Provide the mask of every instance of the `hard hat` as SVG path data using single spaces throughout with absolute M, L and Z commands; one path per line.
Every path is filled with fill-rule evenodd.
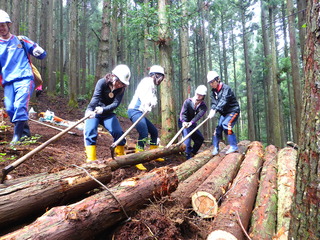
M 10 17 L 9 16 L 4 10 L 0 9 L 0 23 L 7 23 L 7 22 L 11 23 Z
M 217 72 L 213 71 L 209 71 L 207 75 L 207 81 L 208 83 L 212 81 L 216 78 L 220 76 L 219 75 Z
M 150 69 L 149 74 L 154 73 L 159 73 L 164 75 L 164 68 L 158 65 L 153 65 Z
M 207 93 L 207 87 L 204 85 L 199 85 L 196 90 L 195 93 L 201 95 L 206 95 Z
M 118 77 L 120 81 L 126 85 L 129 85 L 129 80 L 131 76 L 131 74 L 130 70 L 128 66 L 123 64 L 119 64 L 121 65 L 117 65 L 112 71 L 112 75 L 113 74 Z

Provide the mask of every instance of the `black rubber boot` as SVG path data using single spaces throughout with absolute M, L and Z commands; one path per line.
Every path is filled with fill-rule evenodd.
M 13 124 L 15 124 L 14 129 L 14 133 L 13 138 L 10 144 L 13 145 L 17 144 L 20 140 L 22 136 L 26 122 L 27 121 L 18 121 Z
M 27 121 L 26 120 L 23 131 L 21 139 L 22 138 L 27 138 L 31 137 L 30 127 L 29 126 Z

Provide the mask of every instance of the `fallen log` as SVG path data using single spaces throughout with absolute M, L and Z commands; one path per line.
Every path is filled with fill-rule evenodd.
M 225 156 L 226 148 L 224 148 L 222 152 L 218 155 L 213 157 L 204 165 L 193 174 L 189 177 L 180 183 L 176 191 L 171 194 L 172 199 L 174 199 L 174 201 L 178 201 L 182 206 L 182 207 L 186 208 L 190 206 L 191 201 L 190 197 L 191 193 L 195 191 L 197 187 L 198 186 L 203 183 L 203 182 L 219 164 L 224 156 Z
M 118 222 L 125 219 L 130 220 L 129 213 L 137 209 L 154 197 L 157 198 L 166 195 L 175 190 L 178 184 L 178 179 L 172 168 L 164 167 L 126 180 L 108 191 L 104 191 L 94 195 L 74 204 L 67 206 L 55 207 L 50 210 L 31 224 L 21 229 L 1 237 L 0 240 L 13 239 L 17 240 L 22 239 L 79 239 L 91 239 L 97 234 Z
M 227 149 L 224 144 L 220 144 L 220 149 L 224 147 L 224 149 L 216 156 L 211 159 L 204 165 L 189 177 L 180 183 L 176 191 L 171 194 L 171 197 L 176 201 L 177 201 L 185 208 L 189 207 L 191 204 L 191 195 L 198 187 L 198 186 L 202 184 L 214 170 L 225 156 L 225 153 Z M 246 151 L 249 144 L 249 141 L 243 141 L 238 144 L 240 153 L 244 153 Z
M 277 235 L 279 239 L 288 239 L 288 233 L 291 215 L 290 216 L 290 211 L 293 199 L 294 190 L 295 182 L 295 177 L 297 157 L 297 150 L 291 147 L 287 147 L 282 149 L 278 152 L 277 164 L 278 172 L 277 178 L 278 198 L 277 221 Z
M 251 143 L 247 152 L 244 160 L 241 165 L 240 170 L 227 193 L 224 201 L 223 201 L 218 213 L 212 223 L 211 232 L 207 238 L 208 240 L 221 239 L 235 239 L 239 240 L 244 239 L 244 230 L 246 230 L 248 226 L 255 199 L 257 192 L 259 174 L 262 163 L 263 151 L 261 143 L 256 141 Z
M 249 233 L 251 239 L 255 240 L 266 240 L 270 239 L 274 236 L 276 231 L 277 213 L 277 148 L 272 145 L 266 146 L 263 167 L 261 172 L 259 188 L 258 193 L 256 199 L 255 207 L 252 214 L 251 221 L 251 225 Z
M 193 192 L 191 196 L 192 208 L 200 217 L 205 218 L 210 218 L 215 217 L 218 207 L 218 203 L 220 199 L 226 192 L 229 186 L 230 182 L 234 179 L 237 174 L 244 156 L 240 153 L 233 153 L 226 156 L 220 163 L 217 167 L 197 189 Z
M 18 180 L 6 181 L 2 186 L 0 193 L 0 220 L 1 230 L 18 223 L 20 219 L 25 219 L 29 216 L 37 216 L 44 213 L 49 207 L 67 203 L 74 199 L 78 199 L 89 191 L 99 186 L 98 184 L 87 175 L 83 169 L 87 171 L 101 182 L 106 183 L 110 181 L 111 177 L 111 172 L 119 168 L 124 166 L 147 162 L 157 158 L 184 151 L 184 146 L 173 145 L 168 148 L 160 148 L 140 153 L 136 153 L 119 157 L 114 160 L 109 159 L 101 161 L 95 161 L 91 163 L 81 165 L 81 169 L 74 167 L 55 173 L 41 174 L 37 175 L 32 178 L 28 177 L 26 181 L 13 185 L 10 183 L 16 183 Z

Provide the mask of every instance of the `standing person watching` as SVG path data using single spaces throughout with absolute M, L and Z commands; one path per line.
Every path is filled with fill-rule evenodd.
M 222 132 L 224 132 L 227 136 L 230 147 L 226 153 L 227 154 L 237 151 L 238 149 L 236 136 L 232 130 L 233 127 L 237 121 L 240 113 L 240 109 L 239 104 L 233 92 L 229 86 L 221 82 L 218 73 L 214 71 L 209 71 L 207 75 L 207 81 L 211 87 L 211 109 L 208 116 L 211 119 L 218 111 L 221 115 L 218 124 L 213 135 L 213 144 L 214 148 L 212 154 L 216 156 L 219 152 L 219 143 L 222 138 Z
M 157 102 L 157 86 L 159 86 L 164 79 L 165 75 L 164 72 L 164 68 L 158 65 L 153 65 L 150 69 L 149 76 L 142 79 L 138 85 L 134 95 L 128 107 L 128 115 L 130 119 L 133 123 L 145 112 L 151 112 L 152 108 L 156 106 Z M 145 117 L 143 117 L 138 124 L 137 122 L 136 129 L 139 134 L 138 142 L 136 146 L 136 152 L 144 151 L 145 145 L 147 141 L 148 135 L 150 133 L 151 140 L 150 141 L 150 149 L 158 148 L 158 131 L 156 127 Z M 147 170 L 141 163 L 135 166 L 140 170 Z M 157 161 L 165 161 L 161 158 L 158 158 Z
M 28 108 L 29 100 L 34 90 L 35 86 L 34 77 L 27 53 L 39 59 L 42 59 L 46 57 L 46 52 L 36 43 L 24 36 L 21 36 L 21 42 L 16 35 L 10 34 L 10 28 L 12 23 L 8 14 L 4 11 L 0 9 L 0 78 L 2 85 L 4 88 L 4 103 L 11 122 L 14 124 L 14 131 L 11 145 L 17 144 L 24 137 L 30 137 L 31 135 L 27 120 L 29 119 L 28 112 Z
M 203 85 L 199 85 L 196 90 L 194 98 L 189 98 L 184 101 L 180 114 L 179 121 L 179 127 L 185 127 L 182 133 L 183 137 L 190 133 L 197 125 L 197 121 L 201 119 L 207 111 L 207 107 L 204 101 L 204 99 L 207 93 L 207 87 Z M 184 141 L 186 148 L 185 152 L 186 154 L 186 159 L 191 159 L 191 154 L 195 155 L 200 148 L 204 140 L 204 138 L 200 130 L 196 130 L 189 138 Z M 194 142 L 193 147 L 191 145 L 191 140 Z
M 127 65 L 122 64 L 115 67 L 111 73 L 106 74 L 106 76 L 97 82 L 95 88 L 92 98 L 84 115 L 90 117 L 85 121 L 84 136 L 85 148 L 88 162 L 96 160 L 96 144 L 98 133 L 98 125 L 101 124 L 104 128 L 108 130 L 116 142 L 124 133 L 121 127 L 116 115 L 113 111 L 121 104 L 125 89 L 129 84 L 129 80 L 131 76 L 131 72 Z M 124 155 L 124 146 L 127 140 L 123 139 L 115 149 L 116 156 Z

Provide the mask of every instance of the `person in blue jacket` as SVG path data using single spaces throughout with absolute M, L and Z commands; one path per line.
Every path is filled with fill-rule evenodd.
M 232 129 L 237 121 L 240 113 L 240 109 L 239 104 L 231 88 L 227 85 L 221 82 L 218 73 L 214 71 L 209 71 L 207 75 L 207 81 L 210 85 L 211 89 L 211 109 L 208 116 L 210 118 L 214 117 L 215 113 L 218 112 L 220 113 L 219 123 L 218 124 L 213 135 L 213 150 L 212 154 L 216 156 L 219 152 L 219 143 L 222 138 L 223 131 L 227 136 L 228 141 L 230 146 L 226 153 L 227 154 L 238 151 L 238 149 L 236 136 L 232 130 Z
M 14 125 L 14 131 L 13 138 L 11 142 L 12 145 L 17 144 L 24 136 L 29 137 L 31 136 L 28 124 L 28 104 L 35 87 L 34 77 L 30 63 L 26 52 L 31 55 L 39 59 L 42 59 L 46 57 L 46 51 L 27 37 L 21 36 L 22 45 L 18 37 L 10 33 L 10 28 L 12 23 L 8 14 L 4 11 L 0 9 L 0 77 L 1 83 L 4 88 L 4 102 L 6 110 L 10 118 L 10 120 Z
M 180 128 L 185 127 L 182 133 L 183 137 L 190 133 L 197 125 L 197 121 L 198 121 L 204 116 L 207 111 L 207 107 L 204 101 L 204 99 L 207 93 L 207 87 L 203 85 L 199 85 L 195 92 L 195 96 L 191 98 L 186 99 L 183 104 L 180 114 L 178 124 Z M 191 136 L 184 141 L 186 148 L 185 152 L 186 156 L 186 159 L 190 159 L 191 157 L 197 153 L 204 141 L 204 138 L 200 130 L 196 130 Z M 191 141 L 195 142 L 191 147 Z
M 85 122 L 84 135 L 85 149 L 87 156 L 87 162 L 96 160 L 96 144 L 98 133 L 98 125 L 100 124 L 110 132 L 116 142 L 124 133 L 122 129 L 115 113 L 113 112 L 120 104 L 124 95 L 124 91 L 129 84 L 129 80 L 132 75 L 128 66 L 123 64 L 119 64 L 111 71 L 113 72 L 107 74 L 96 83 L 95 89 L 93 95 L 84 115 L 90 117 Z M 115 149 L 116 156 L 124 155 L 124 146 L 127 140 L 123 139 Z

